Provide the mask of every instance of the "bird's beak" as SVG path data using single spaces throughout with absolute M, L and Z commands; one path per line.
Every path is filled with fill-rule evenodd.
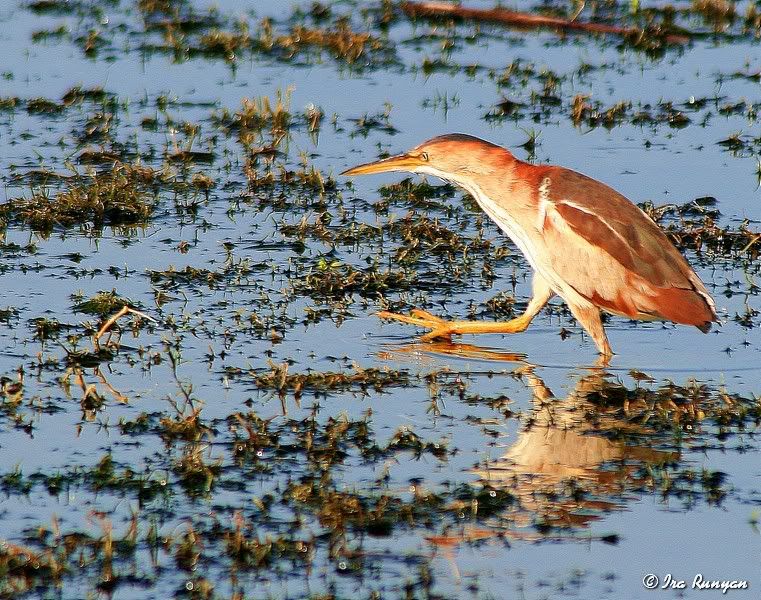
M 406 154 L 401 154 L 378 161 L 357 166 L 344 171 L 341 175 L 347 176 L 362 175 L 396 171 L 412 171 L 424 163 L 419 157 Z

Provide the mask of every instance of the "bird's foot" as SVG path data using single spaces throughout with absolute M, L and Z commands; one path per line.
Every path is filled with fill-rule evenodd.
M 522 316 L 507 322 L 454 321 L 446 320 L 419 309 L 413 309 L 410 315 L 403 315 L 386 311 L 381 311 L 377 313 L 380 318 L 396 320 L 432 330 L 421 337 L 421 341 L 430 341 L 441 338 L 449 339 L 452 335 L 463 334 L 494 333 L 516 333 L 524 331 L 532 318 L 528 316 Z
M 386 311 L 381 311 L 376 314 L 381 318 L 399 321 L 432 330 L 420 338 L 424 341 L 431 341 L 438 338 L 451 338 L 451 335 L 458 333 L 455 326 L 456 322 L 443 319 L 423 310 L 417 309 L 413 309 L 410 316 Z

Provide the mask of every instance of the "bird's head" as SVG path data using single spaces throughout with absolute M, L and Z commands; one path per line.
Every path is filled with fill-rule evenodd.
M 347 176 L 371 174 L 395 171 L 403 171 L 421 174 L 433 175 L 448 181 L 459 183 L 484 175 L 491 175 L 506 168 L 514 162 L 513 156 L 505 149 L 475 137 L 462 134 L 449 134 L 431 139 L 404 153 L 370 163 L 359 165 L 341 173 Z

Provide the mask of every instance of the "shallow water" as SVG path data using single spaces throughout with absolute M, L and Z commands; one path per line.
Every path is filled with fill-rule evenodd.
M 312 3 L 168 2 L 169 12 L 150 13 L 141 2 L 70 2 L 40 13 L 16 2 L 0 8 L 4 54 L 0 98 L 17 98 L 15 107 L 0 110 L 0 154 L 5 202 L 96 181 L 94 167 L 77 159 L 88 149 L 156 168 L 154 211 L 140 224 L 56 224 L 45 233 L 9 216 L 3 246 L 2 373 L 23 390 L 3 392 L 0 467 L 2 556 L 1 595 L 155 597 L 522 597 L 678 598 L 678 590 L 646 591 L 644 575 L 748 581 L 748 590 L 684 590 L 684 597 L 757 598 L 759 533 L 759 254 L 687 250 L 687 256 L 717 301 L 721 324 L 706 336 L 692 328 L 611 318 L 606 328 L 617 355 L 601 372 L 593 345 L 557 299 L 522 335 L 466 337 L 456 346 L 415 344 L 415 328 L 381 321 L 373 315 L 381 306 L 406 311 L 416 306 L 455 317 L 507 318 L 504 307 L 521 310 L 530 295 L 530 269 L 521 256 L 459 191 L 438 187 L 427 200 L 414 200 L 402 189 L 382 190 L 404 178 L 391 174 L 347 182 L 338 172 L 449 131 L 464 131 L 511 147 L 521 159 L 565 165 L 606 182 L 637 202 L 681 205 L 714 196 L 721 228 L 761 230 L 757 168 L 758 82 L 732 75 L 759 72 L 758 42 L 735 25 L 655 57 L 610 39 L 409 20 L 399 13 L 385 31 L 376 20 L 381 3 L 336 2 L 325 22 L 291 15 Z M 258 48 L 231 59 L 198 51 L 200 35 L 247 20 L 253 38 L 263 16 L 272 16 L 275 35 L 285 35 L 296 22 L 329 29 L 340 15 L 381 40 L 381 49 L 349 63 L 328 51 L 302 50 L 292 58 Z M 606 108 L 625 101 L 654 115 L 669 101 L 690 123 L 573 123 L 571 101 L 579 93 Z M 278 135 L 267 122 L 248 145 L 230 120 L 246 98 L 275 97 L 290 87 L 291 124 Z M 105 317 L 76 310 L 79 302 L 112 290 L 158 323 L 124 317 L 103 354 L 94 353 L 92 335 Z M 28 100 L 43 97 L 58 103 L 73 86 L 104 88 L 111 100 L 83 99 L 44 115 L 29 110 Z M 261 177 L 285 167 L 292 174 L 272 186 L 246 178 L 246 160 L 274 142 L 279 154 L 253 165 Z M 309 105 L 325 113 L 319 131 L 310 133 L 302 116 Z M 328 184 L 295 183 L 304 160 Z M 494 118 L 494 107 L 505 99 L 523 105 L 509 118 Z M 209 151 L 202 161 L 169 160 L 177 150 Z M 697 16 L 687 14 L 680 23 L 693 31 L 710 31 Z M 195 173 L 213 178 L 209 192 L 188 185 Z M 733 150 L 718 143 L 739 132 L 745 144 Z M 198 17 L 197 29 L 171 29 L 188 16 Z M 39 317 L 65 326 L 42 335 Z M 100 32 L 94 53 L 83 50 L 91 31 Z M 517 75 L 500 85 L 496 81 L 512 62 Z M 34 33 L 61 28 L 67 33 L 44 39 Z M 521 146 L 533 133 L 539 134 L 533 153 Z M 545 92 L 560 97 L 560 105 L 536 100 Z M 447 67 L 425 72 L 436 57 Z M 31 175 L 45 170 L 46 185 Z

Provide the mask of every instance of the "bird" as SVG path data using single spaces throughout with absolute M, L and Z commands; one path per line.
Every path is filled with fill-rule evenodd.
M 706 334 L 717 319 L 715 303 L 702 281 L 659 226 L 643 211 L 623 195 L 604 183 L 565 167 L 533 164 L 519 160 L 508 149 L 468 134 L 454 133 L 435 137 L 404 153 L 350 168 L 341 174 L 351 176 L 400 171 L 433 176 L 464 189 L 522 252 L 533 270 L 532 295 L 523 314 L 511 320 L 499 322 L 447 320 L 420 309 L 413 309 L 410 316 L 380 310 L 379 317 L 400 321 L 432 330 L 421 338 L 425 341 L 465 334 L 496 333 L 522 333 L 553 296 L 562 297 L 575 318 L 588 333 L 602 358 L 613 355 L 602 321 L 603 312 L 639 320 L 669 321 L 695 326 Z

